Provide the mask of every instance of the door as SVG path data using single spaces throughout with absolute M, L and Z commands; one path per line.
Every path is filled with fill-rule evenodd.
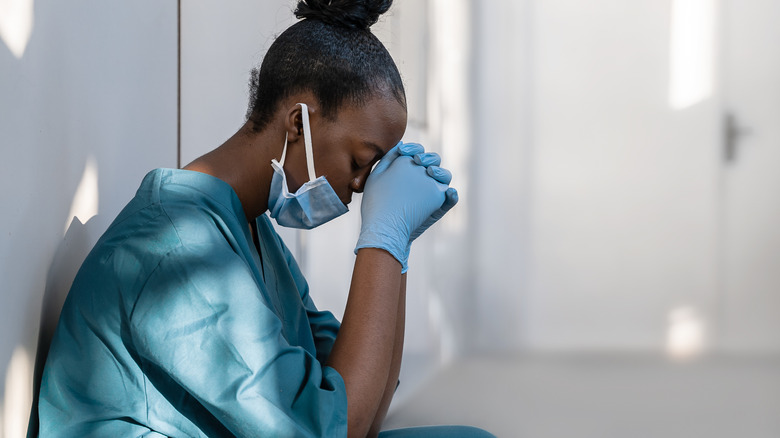
M 663 350 L 688 355 L 709 346 L 706 330 L 712 323 L 712 311 L 717 302 L 717 238 L 720 107 L 713 88 L 714 31 L 711 18 L 714 1 L 696 1 L 546 0 L 534 2 L 532 23 L 533 139 L 530 215 L 532 268 L 524 310 L 528 345 L 544 349 Z
M 727 350 L 780 351 L 780 221 L 780 101 L 780 26 L 780 3 L 775 0 L 723 0 L 721 17 L 723 33 L 722 72 L 724 112 L 724 165 L 722 169 L 721 255 L 722 319 L 722 344 Z

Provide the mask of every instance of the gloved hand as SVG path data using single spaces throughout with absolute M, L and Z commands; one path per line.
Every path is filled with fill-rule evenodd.
M 440 156 L 435 153 L 418 153 L 413 157 L 413 161 L 417 164 L 426 167 L 426 173 L 431 177 L 443 184 L 449 185 L 452 179 L 452 174 L 447 170 L 439 167 L 441 160 Z M 450 187 L 446 190 L 444 204 L 436 211 L 412 233 L 406 252 L 409 253 L 412 242 L 431 226 L 445 215 L 458 201 L 458 194 L 455 188 Z
M 457 192 L 447 187 L 452 175 L 447 171 L 438 167 L 440 160 L 436 154 L 425 154 L 422 146 L 413 143 L 407 144 L 400 143 L 382 158 L 368 178 L 364 191 L 361 209 L 362 219 L 361 230 L 356 249 L 371 247 L 385 249 L 401 263 L 403 272 L 408 271 L 408 259 L 411 242 L 448 211 L 457 201 Z

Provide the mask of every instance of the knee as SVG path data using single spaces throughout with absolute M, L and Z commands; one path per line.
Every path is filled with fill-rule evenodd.
M 418 437 L 433 438 L 496 438 L 494 435 L 482 429 L 469 426 L 427 426 L 423 427 L 418 427 L 390 430 L 381 432 L 378 438 L 414 438 Z
M 496 438 L 496 436 L 482 429 L 476 427 L 468 426 L 452 426 L 453 430 L 451 436 L 455 437 L 472 438 Z

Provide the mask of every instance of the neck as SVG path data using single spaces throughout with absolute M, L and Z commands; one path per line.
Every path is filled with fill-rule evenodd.
M 219 147 L 188 164 L 184 169 L 201 172 L 218 178 L 226 182 L 234 189 L 242 205 L 247 220 L 251 221 L 266 211 L 270 185 L 273 175 L 273 171 L 270 163 L 273 158 L 280 159 L 284 138 L 284 129 L 275 129 L 270 125 L 258 133 L 253 131 L 251 122 L 247 122 L 229 139 Z

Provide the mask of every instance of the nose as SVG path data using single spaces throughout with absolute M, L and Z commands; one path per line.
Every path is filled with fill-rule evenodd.
M 368 176 L 370 172 L 370 168 L 367 171 L 360 174 L 353 178 L 350 184 L 350 188 L 353 192 L 358 193 L 362 193 L 365 187 L 366 181 Z
M 353 192 L 358 193 L 362 193 L 364 189 L 365 185 L 365 178 L 361 176 L 360 176 L 353 178 L 350 184 L 350 188 Z

